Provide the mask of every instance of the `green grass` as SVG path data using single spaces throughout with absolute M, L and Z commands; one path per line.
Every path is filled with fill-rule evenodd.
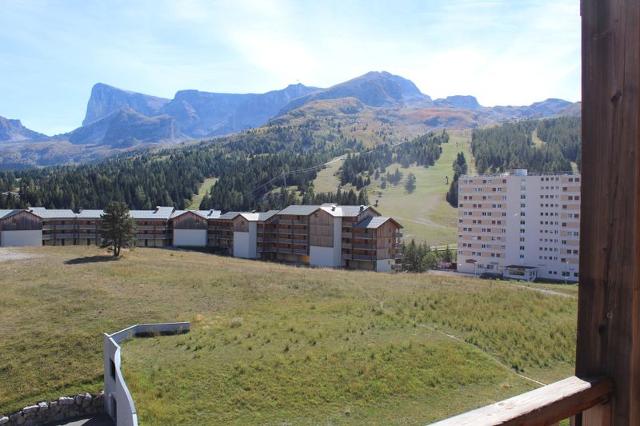
M 338 176 L 339 170 L 343 163 L 344 156 L 337 157 L 329 164 L 324 168 L 318 172 L 316 179 L 314 181 L 314 188 L 316 193 L 325 192 L 335 192 L 340 185 L 340 180 Z
M 214 177 L 210 177 L 205 179 L 198 189 L 198 193 L 194 194 L 186 208 L 195 210 L 199 209 L 201 202 L 205 195 L 209 193 L 212 187 L 214 186 L 218 179 Z
M 404 227 L 405 240 L 425 241 L 431 245 L 455 245 L 457 241 L 457 211 L 447 203 L 445 197 L 449 187 L 445 180 L 453 177 L 452 164 L 457 154 L 463 152 L 469 164 L 469 173 L 474 175 L 475 169 L 470 149 L 470 132 L 451 130 L 450 135 L 450 142 L 444 145 L 442 155 L 432 167 L 414 166 L 404 169 L 398 164 L 393 164 L 386 169 L 392 173 L 397 166 L 403 174 L 403 180 L 396 186 L 388 185 L 384 190 L 380 186 L 380 181 L 374 181 L 367 188 L 371 205 L 378 201 L 378 209 L 382 214 L 395 217 Z M 335 191 L 339 185 L 338 173 L 343 161 L 339 160 L 332 163 L 319 172 L 314 182 L 315 192 Z M 404 187 L 409 172 L 416 176 L 416 190 L 409 194 Z M 342 190 L 348 190 L 351 186 L 346 186 Z
M 383 215 L 394 216 L 404 227 L 405 242 L 413 238 L 417 241 L 425 241 L 431 245 L 453 244 L 457 243 L 457 211 L 447 203 L 445 197 L 449 187 L 445 178 L 453 179 L 452 164 L 458 152 L 464 152 L 469 164 L 472 158 L 469 148 L 470 136 L 468 132 L 460 132 L 452 131 L 449 143 L 443 145 L 443 151 L 438 161 L 431 167 L 414 166 L 400 170 L 403 174 L 403 180 L 396 186 L 389 185 L 384 189 L 380 188 L 379 182 L 373 182 L 369 190 L 369 197 L 372 204 L 378 199 L 378 209 Z M 414 192 L 408 194 L 404 185 L 409 172 L 416 176 L 416 188 Z M 387 170 L 392 173 L 398 165 L 391 165 Z M 469 174 L 475 173 L 474 166 L 470 164 Z
M 21 250 L 38 256 L 31 259 L 0 262 L 0 285 L 4 291 L 0 303 L 0 413 L 7 413 L 32 403 L 80 391 L 98 391 L 102 385 L 102 334 L 141 322 L 190 320 L 194 327 L 188 335 L 133 340 L 124 345 L 122 362 L 143 424 L 349 423 L 406 424 L 424 423 L 526 391 L 536 386 L 515 372 L 547 383 L 572 374 L 575 348 L 576 299 L 527 290 L 509 283 L 425 274 L 381 274 L 352 271 L 326 271 L 221 257 L 201 253 L 139 248 L 118 261 L 72 262 L 68 260 L 103 254 L 99 249 L 82 247 L 46 247 Z

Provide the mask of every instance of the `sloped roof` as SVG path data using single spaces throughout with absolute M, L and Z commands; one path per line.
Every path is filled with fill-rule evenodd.
M 394 222 L 398 227 L 402 228 L 402 225 L 397 222 L 397 221 L 390 217 L 378 216 L 373 217 L 368 217 L 355 224 L 354 227 L 359 228 L 376 229 L 378 228 L 388 221 Z
M 186 213 L 192 213 L 206 219 L 212 218 L 216 218 L 220 216 L 221 211 L 212 209 L 210 210 L 175 210 L 171 215 L 171 220 Z
M 277 210 L 270 210 L 266 212 L 262 212 L 258 213 L 258 221 L 264 221 L 269 219 L 279 213 L 279 211 Z
M 306 216 L 311 214 L 320 208 L 322 206 L 314 205 L 290 205 L 276 214 L 281 215 L 293 215 Z
M 241 213 L 239 214 L 243 217 L 249 221 L 254 222 L 260 221 L 264 221 L 272 217 L 277 214 L 278 214 L 279 210 L 269 210 L 271 211 L 263 212 Z
M 15 215 L 16 210 L 12 210 L 0 209 L 0 220 L 13 215 L 14 213 Z
M 379 214 L 374 208 L 370 206 L 360 205 L 339 205 L 328 203 L 321 205 L 321 207 L 323 210 L 336 217 L 357 217 L 361 213 L 367 210 L 371 210 L 377 214 Z
M 218 210 L 211 209 L 209 210 L 197 210 L 195 211 L 196 213 L 201 215 L 206 218 L 216 218 L 220 216 L 222 211 Z
M 218 219 L 227 220 L 231 220 L 241 214 L 241 212 L 235 212 L 231 211 L 233 212 L 228 212 L 219 216 Z
M 27 211 L 29 211 L 43 219 L 76 219 L 76 213 L 69 209 L 47 209 L 43 207 L 33 207 Z
M 161 219 L 168 220 L 171 216 L 174 210 L 174 207 L 158 207 L 154 210 L 130 210 L 130 216 L 135 219 Z
M 82 219 L 99 219 L 104 214 L 104 210 L 90 209 L 85 209 L 87 210 L 82 210 L 77 214 L 77 218 Z

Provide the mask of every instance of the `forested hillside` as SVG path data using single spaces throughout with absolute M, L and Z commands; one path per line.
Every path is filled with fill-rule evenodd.
M 132 156 L 124 156 L 89 165 L 58 167 L 11 172 L 0 172 L 0 208 L 39 206 L 77 209 L 100 208 L 113 200 L 122 200 L 134 209 L 149 209 L 161 204 L 183 209 L 206 177 L 218 177 L 217 182 L 203 199 L 200 207 L 221 209 L 225 211 L 278 208 L 291 203 L 305 203 L 338 202 L 348 204 L 368 203 L 366 191 L 339 191 L 332 193 L 315 193 L 312 183 L 323 164 L 335 157 L 349 152 L 356 153 L 365 149 L 361 141 L 341 135 L 330 139 L 306 125 L 294 126 L 274 125 L 230 137 L 177 149 L 169 149 Z M 435 161 L 439 155 L 441 143 L 449 138 L 445 131 L 419 137 L 396 148 L 384 147 L 379 149 L 393 151 L 393 157 L 402 162 L 415 161 L 426 164 Z
M 535 172 L 558 172 L 571 171 L 573 162 L 580 168 L 580 150 L 581 142 L 579 117 L 560 117 L 554 119 L 522 121 L 502 124 L 502 125 L 473 131 L 471 148 L 476 162 L 476 166 L 479 173 L 501 172 L 507 170 L 517 168 L 526 168 Z
M 431 132 L 396 146 L 382 145 L 370 151 L 347 156 L 341 169 L 340 180 L 342 185 L 351 184 L 359 188 L 370 184 L 372 178 L 378 179 L 379 175 L 385 173 L 388 166 L 394 163 L 400 163 L 405 169 L 413 164 L 427 167 L 433 165 L 440 156 L 442 150 L 441 145 L 448 142 L 449 136 L 445 130 L 438 132 Z

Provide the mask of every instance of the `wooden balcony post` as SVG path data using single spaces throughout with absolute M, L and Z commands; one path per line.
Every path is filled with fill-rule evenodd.
M 582 0 L 582 95 L 583 99 L 582 122 L 582 197 L 580 251 L 580 276 L 576 375 L 580 377 L 607 376 L 614 380 L 614 391 L 610 408 L 596 407 L 583 413 L 576 423 L 605 425 L 612 424 L 623 426 L 640 425 L 640 251 L 640 100 L 638 92 L 640 84 L 640 0 Z

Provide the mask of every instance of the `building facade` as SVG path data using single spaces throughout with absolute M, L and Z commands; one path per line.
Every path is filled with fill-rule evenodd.
M 460 272 L 479 274 L 488 273 L 503 275 L 507 277 L 530 280 L 537 278 L 570 281 L 578 281 L 579 236 L 580 220 L 580 175 L 570 174 L 533 175 L 524 170 L 515 170 L 514 172 L 497 175 L 471 176 L 461 176 L 459 180 L 458 225 L 458 248 L 457 265 Z
M 309 206 L 293 205 L 279 211 L 257 212 L 228 212 L 224 214 L 216 210 L 176 210 L 170 207 L 158 207 L 154 210 L 131 210 L 130 214 L 135 223 L 135 241 L 137 247 L 207 247 L 216 252 L 240 258 L 267 260 L 316 267 L 357 269 L 388 272 L 396 269 L 396 261 L 400 255 L 401 224 L 391 218 L 383 217 L 370 206 L 342 206 L 326 204 Z M 77 213 L 70 210 L 51 210 L 43 208 L 34 208 L 27 210 L 0 210 L 0 242 L 4 245 L 97 245 L 101 243 L 102 210 L 83 210 Z
M 26 210 L 0 210 L 0 246 L 41 246 L 43 242 L 43 226 L 41 218 Z

